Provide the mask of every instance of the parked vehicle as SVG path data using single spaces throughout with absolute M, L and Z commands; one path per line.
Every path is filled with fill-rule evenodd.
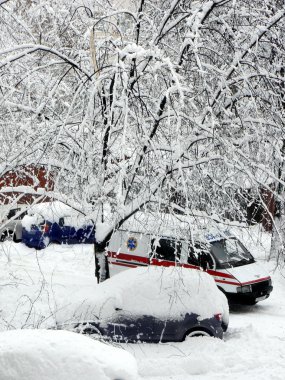
M 51 243 L 66 244 L 83 244 L 94 243 L 95 239 L 95 231 L 94 226 L 91 222 L 87 222 L 83 217 L 65 205 L 58 206 L 59 202 L 54 202 L 32 209 L 27 216 L 23 219 L 22 242 L 29 247 L 39 249 L 43 249 Z
M 270 276 L 255 260 L 251 254 L 239 240 L 228 231 L 212 233 L 200 232 L 193 235 L 192 239 L 171 237 L 171 228 L 164 235 L 161 228 L 159 234 L 140 231 L 118 229 L 112 236 L 107 250 L 109 277 L 125 269 L 140 266 L 180 266 L 190 269 L 202 269 L 212 276 L 220 290 L 226 294 L 230 302 L 252 304 L 268 298 L 273 288 Z
M 15 207 L 7 209 L 7 213 L 3 218 L 1 222 L 0 231 L 0 241 L 11 240 L 15 241 L 16 242 L 20 242 L 22 239 L 22 220 L 27 213 L 24 206 L 17 206 Z
M 67 329 L 81 333 L 98 335 L 106 339 L 122 342 L 154 342 L 183 341 L 186 337 L 203 336 L 208 336 L 221 338 L 228 325 L 228 303 L 224 294 L 218 290 L 213 279 L 206 272 L 198 271 L 189 271 L 183 268 L 148 267 L 150 268 L 137 268 L 117 275 L 98 285 L 96 294 L 92 295 L 92 300 L 75 308 L 75 313 L 71 312 L 68 319 L 66 313 L 62 316 L 57 327 L 61 329 Z M 61 320 L 68 321 L 62 325 Z

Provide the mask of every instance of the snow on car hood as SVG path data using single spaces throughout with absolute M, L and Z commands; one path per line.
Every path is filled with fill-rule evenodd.
M 239 282 L 243 284 L 244 283 L 256 282 L 263 279 L 267 279 L 269 276 L 269 274 L 262 266 L 255 262 L 250 264 L 237 267 L 229 268 L 227 269 L 228 273 L 229 273 L 235 277 Z
M 184 319 L 185 313 L 194 313 L 199 315 L 201 319 L 210 318 L 215 314 L 220 313 L 227 313 L 228 305 L 224 295 L 218 289 L 213 278 L 205 272 L 176 267 L 154 267 L 128 269 L 107 280 L 96 288 L 96 294 L 88 295 L 88 299 L 73 307 L 73 312 L 69 307 L 69 311 L 63 308 L 61 314 L 57 313 L 57 322 L 60 323 L 83 320 L 111 320 L 115 313 L 117 308 L 133 315 L 150 315 L 164 320 L 171 319 Z

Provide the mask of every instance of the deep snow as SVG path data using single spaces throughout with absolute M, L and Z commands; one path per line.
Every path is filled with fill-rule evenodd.
M 0 380 L 7 380 L 95 380 L 113 380 L 117 379 L 126 380 L 135 380 L 138 378 L 137 373 L 137 366 L 135 358 L 129 353 L 119 348 L 111 346 L 101 342 L 90 339 L 86 336 L 66 331 L 48 330 L 22 329 L 24 330 L 12 330 L 1 333 L 0 346 Z
M 254 306 L 235 308 L 230 315 L 230 324 L 224 340 L 209 338 L 192 338 L 182 343 L 154 344 L 121 344 L 120 346 L 134 354 L 137 359 L 140 376 L 144 379 L 153 380 L 189 380 L 194 378 L 211 380 L 220 378 L 261 380 L 284 379 L 285 363 L 285 279 L 275 265 L 274 261 L 268 263 L 264 260 L 269 249 L 270 243 L 269 236 L 262 234 L 257 228 L 251 230 L 250 237 L 245 229 L 239 231 L 245 244 L 267 269 L 272 273 L 274 289 L 270 297 Z M 20 244 L 5 242 L 0 245 L 0 306 L 0 330 L 26 327 L 46 327 L 52 324 L 58 305 L 69 304 L 88 298 L 96 292 L 97 286 L 94 274 L 93 249 L 92 245 L 62 246 L 52 245 L 39 253 Z

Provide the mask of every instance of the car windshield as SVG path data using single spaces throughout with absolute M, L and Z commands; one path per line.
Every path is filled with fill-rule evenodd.
M 211 253 L 215 258 L 217 262 L 217 267 L 223 268 L 227 268 L 250 264 L 255 261 L 253 257 L 240 241 L 234 238 L 230 238 L 228 239 L 224 239 L 217 241 L 211 243 Z

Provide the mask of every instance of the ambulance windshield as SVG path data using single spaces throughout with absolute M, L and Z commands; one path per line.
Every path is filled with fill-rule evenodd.
M 224 239 L 216 241 L 210 243 L 211 247 L 211 253 L 215 258 L 217 262 L 217 268 L 227 268 L 240 266 L 250 264 L 255 262 L 253 257 L 240 241 L 235 238 L 227 238 L 229 239 Z

